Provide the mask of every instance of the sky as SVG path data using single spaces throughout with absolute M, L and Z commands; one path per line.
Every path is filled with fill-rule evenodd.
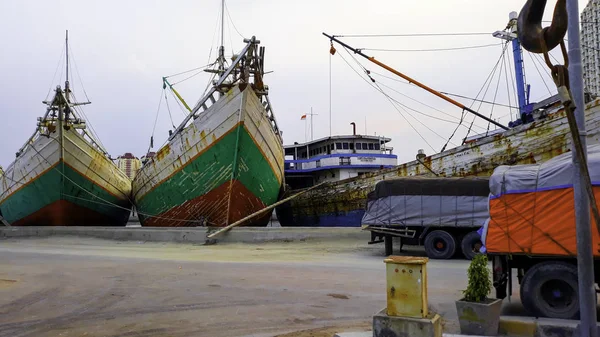
M 389 137 L 400 162 L 413 160 L 419 148 L 430 154 L 440 151 L 460 121 L 461 110 L 413 85 L 409 85 L 369 61 L 348 54 L 339 45 L 334 56 L 329 55 L 330 42 L 321 32 L 339 35 L 473 33 L 490 33 L 483 35 L 421 36 L 413 37 L 343 37 L 343 41 L 411 77 L 437 90 L 474 98 L 482 88 L 495 65 L 499 63 L 485 96 L 486 100 L 515 105 L 512 52 L 499 62 L 502 51 L 502 41 L 492 37 L 491 33 L 505 28 L 510 11 L 519 11 L 526 1 L 437 0 L 419 1 L 380 0 L 376 2 L 353 0 L 277 0 L 226 0 L 224 44 L 227 56 L 243 47 L 242 37 L 256 36 L 266 48 L 265 66 L 269 95 L 285 144 L 310 140 L 310 119 L 300 121 L 302 115 L 313 111 L 313 133 L 315 138 L 352 133 L 351 121 L 357 124 L 357 133 Z M 7 167 L 14 158 L 14 154 L 34 131 L 37 118 L 45 113 L 43 102 L 51 89 L 64 83 L 64 30 L 69 30 L 72 87 L 79 102 L 88 97 L 93 104 L 83 107 L 88 123 L 113 158 L 129 151 L 140 157 L 149 150 L 150 138 L 154 134 L 154 151 L 167 140 L 169 129 L 184 119 L 184 113 L 168 93 L 170 117 L 162 89 L 162 77 L 196 68 L 213 62 L 217 55 L 220 0 L 142 0 L 66 1 L 2 0 L 0 4 L 0 28 L 2 39 L 0 54 L 0 166 Z M 532 101 L 543 99 L 556 91 L 538 58 L 525 53 L 525 71 Z M 174 86 L 191 105 L 200 99 L 209 78 L 203 73 Z M 477 119 L 469 132 L 472 116 L 466 115 L 447 147 L 460 145 L 464 136 L 488 131 L 488 122 Z M 506 124 L 515 117 L 508 108 L 476 103 L 473 108 Z M 491 45 L 479 48 L 439 51 L 408 51 L 480 46 Z M 364 69 L 369 71 L 384 95 L 364 75 Z M 544 18 L 549 20 L 555 1 L 550 1 Z M 462 104 L 470 105 L 472 100 L 457 98 Z M 168 78 L 173 83 L 187 76 Z M 579 0 L 581 11 L 587 0 Z

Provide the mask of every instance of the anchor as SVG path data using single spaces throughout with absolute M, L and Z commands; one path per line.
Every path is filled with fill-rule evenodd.
M 520 42 L 523 48 L 532 53 L 546 53 L 560 44 L 567 32 L 568 18 L 566 7 L 566 0 L 558 0 L 555 7 L 551 24 L 549 27 L 542 28 L 541 23 L 547 0 L 528 0 L 525 4 L 520 13 L 518 18 L 517 27 Z

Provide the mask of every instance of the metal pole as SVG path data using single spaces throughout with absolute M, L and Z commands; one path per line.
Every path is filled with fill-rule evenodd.
M 574 174 L 573 178 L 576 226 L 578 279 L 580 310 L 580 337 L 597 337 L 596 300 L 594 282 L 594 262 L 591 237 L 592 237 L 590 219 L 589 200 L 585 188 L 585 180 L 579 167 L 575 147 L 572 142 L 571 147 Z M 576 109 L 574 113 L 580 135 L 580 139 L 584 152 L 588 151 L 586 145 L 585 108 L 583 83 L 578 0 L 567 0 L 567 9 L 569 26 L 568 33 L 569 44 L 568 48 L 569 66 L 569 77 L 571 92 Z
M 310 111 L 311 121 L 310 127 L 311 133 L 311 142 L 314 138 L 313 137 L 313 110 L 311 106 L 311 113 Z
M 331 62 L 332 56 L 330 53 L 329 58 L 329 120 L 330 138 L 332 135 L 332 75 Z
M 523 70 L 523 65 L 522 50 L 518 38 L 512 40 L 514 63 L 516 80 L 519 104 L 520 118 L 522 118 L 525 113 L 526 105 L 526 97 L 524 77 Z

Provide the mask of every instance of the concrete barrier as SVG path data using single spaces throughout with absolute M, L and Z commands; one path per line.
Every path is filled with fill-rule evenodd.
M 0 238 L 16 238 L 62 236 L 90 237 L 103 239 L 116 240 L 171 242 L 206 243 L 206 237 L 208 233 L 217 229 L 204 227 L 168 228 L 122 227 L 14 227 L 0 227 Z M 315 240 L 325 241 L 332 240 L 360 240 L 366 242 L 370 239 L 370 234 L 356 227 L 348 228 L 344 227 L 336 228 L 306 228 L 302 227 L 290 228 L 275 227 L 257 228 L 246 228 L 242 227 L 233 229 L 217 237 L 212 243 L 222 242 L 227 243 L 248 243 L 285 242 Z
M 499 331 L 500 335 L 531 337 L 576 337 L 580 336 L 579 329 L 579 321 L 541 318 L 502 316 L 500 322 Z

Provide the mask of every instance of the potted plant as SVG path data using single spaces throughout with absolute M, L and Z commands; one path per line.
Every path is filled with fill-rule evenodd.
M 456 302 L 456 307 L 460 325 L 461 333 L 470 335 L 497 336 L 501 309 L 502 300 L 498 299 L 491 299 L 487 297 L 491 290 L 492 285 L 487 257 L 485 254 L 476 254 L 472 260 L 468 269 L 468 284 L 467 289 L 463 292 L 464 298 Z

